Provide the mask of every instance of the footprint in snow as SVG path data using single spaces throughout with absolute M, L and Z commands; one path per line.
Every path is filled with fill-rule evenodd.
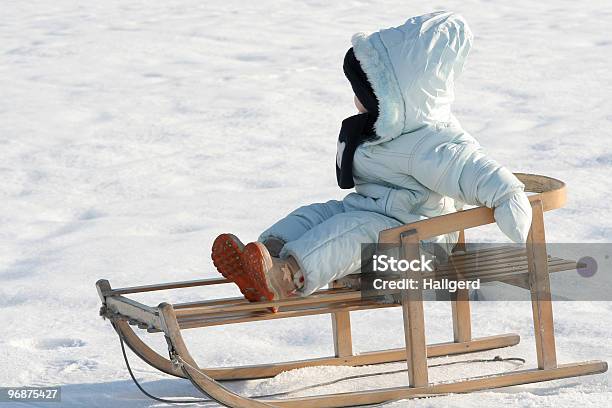
M 98 363 L 95 361 L 87 359 L 75 359 L 71 360 L 63 360 L 57 361 L 51 364 L 50 367 L 54 372 L 60 373 L 64 375 L 67 374 L 93 370 L 98 367 Z
M 70 338 L 47 338 L 45 339 L 41 339 L 36 342 L 36 348 L 43 350 L 56 350 L 62 348 L 69 348 L 82 347 L 86 345 L 84 341 L 80 339 Z

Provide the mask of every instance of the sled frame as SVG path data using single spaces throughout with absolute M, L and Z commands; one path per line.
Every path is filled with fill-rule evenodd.
M 148 306 L 124 296 L 128 294 L 230 283 L 225 279 L 208 279 L 112 289 L 108 280 L 99 280 L 96 284 L 102 303 L 101 315 L 111 320 L 112 326 L 135 354 L 152 366 L 168 374 L 189 379 L 203 393 L 223 405 L 239 408 L 264 407 L 338 407 L 381 403 L 392 400 L 468 392 L 607 372 L 607 362 L 597 360 L 566 364 L 557 364 L 549 273 L 576 268 L 575 262 L 550 259 L 546 252 L 543 212 L 564 206 L 566 198 L 566 187 L 562 181 L 541 175 L 517 173 L 517 177 L 526 185 L 533 212 L 533 219 L 526 246 L 526 270 L 475 270 L 474 275 L 490 280 L 504 282 L 530 290 L 537 357 L 537 368 L 440 383 L 429 383 L 427 358 L 487 350 L 516 345 L 520 340 L 519 334 L 507 334 L 477 338 L 472 337 L 468 290 L 458 290 L 451 299 L 453 342 L 426 345 L 422 293 L 416 290 L 402 291 L 401 305 L 379 303 L 362 299 L 359 289 L 347 288 L 339 281 L 308 297 L 269 302 L 249 303 L 241 298 L 223 299 L 177 304 L 161 303 L 156 307 Z M 335 356 L 322 358 L 262 365 L 214 368 L 199 367 L 182 338 L 182 329 L 309 315 L 331 314 Z M 219 381 L 270 377 L 291 369 L 322 365 L 348 365 L 353 366 L 402 361 L 406 361 L 408 369 L 408 386 L 333 394 L 281 399 L 255 399 L 239 395 L 223 386 Z M 401 226 L 380 232 L 379 243 L 398 244 L 406 257 L 418 257 L 418 242 L 443 234 L 460 231 L 460 240 L 456 249 L 464 249 L 464 230 L 494 223 L 493 211 L 485 207 L 478 207 Z M 350 312 L 385 307 L 402 307 L 406 347 L 358 354 L 353 353 L 351 334 Z M 132 324 L 151 332 L 162 332 L 168 344 L 169 357 L 164 357 L 145 343 L 132 329 Z M 271 314 L 267 309 L 274 305 L 281 310 Z

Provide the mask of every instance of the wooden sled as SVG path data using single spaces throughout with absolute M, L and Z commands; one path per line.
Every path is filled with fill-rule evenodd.
M 231 407 L 339 407 L 380 403 L 392 400 L 475 391 L 606 372 L 608 363 L 601 361 L 589 361 L 559 365 L 556 356 L 549 273 L 565 270 L 575 270 L 576 262 L 547 256 L 545 244 L 543 212 L 562 207 L 565 203 L 565 184 L 559 180 L 539 175 L 515 174 L 526 185 L 533 211 L 533 222 L 525 249 L 501 247 L 476 253 L 464 252 L 453 257 L 469 277 L 480 277 L 482 281 L 500 281 L 530 290 L 537 352 L 537 368 L 441 383 L 430 383 L 428 379 L 427 357 L 461 354 L 516 345 L 520 339 L 519 334 L 506 334 L 477 338 L 472 337 L 468 290 L 459 290 L 451 300 L 454 337 L 450 342 L 426 345 L 422 293 L 416 290 L 402 291 L 401 305 L 362 299 L 360 290 L 342 280 L 308 297 L 271 302 L 248 303 L 244 298 L 217 299 L 175 304 L 163 303 L 153 308 L 124 296 L 129 294 L 230 283 L 224 279 L 209 279 L 112 289 L 107 280 L 99 280 L 96 285 L 103 304 L 100 314 L 110 320 L 114 328 L 132 350 L 148 364 L 166 373 L 191 380 L 198 389 L 221 404 Z M 335 355 L 322 358 L 263 365 L 217 368 L 206 368 L 195 363 L 183 339 L 182 330 L 219 325 L 304 316 L 331 313 Z M 236 394 L 222 385 L 219 380 L 249 379 L 270 377 L 291 369 L 322 365 L 345 365 L 354 366 L 393 362 L 407 360 L 408 372 L 408 386 L 284 399 L 254 399 Z M 406 347 L 358 354 L 353 352 L 351 337 L 350 311 L 402 306 Z M 400 244 L 406 256 L 418 255 L 417 243 L 421 240 L 456 231 L 477 227 L 494 222 L 493 211 L 483 206 L 381 231 L 378 242 Z M 169 348 L 169 358 L 157 353 L 138 337 L 131 326 L 151 332 L 163 332 Z M 276 314 L 268 311 L 273 305 L 280 309 Z

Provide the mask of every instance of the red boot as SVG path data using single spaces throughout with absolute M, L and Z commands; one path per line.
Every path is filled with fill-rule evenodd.
M 241 258 L 245 247 L 243 243 L 233 234 L 226 233 L 218 236 L 213 243 L 211 256 L 214 264 L 218 271 L 227 279 L 237 284 L 245 298 L 251 302 L 260 300 L 260 298 L 244 271 Z
M 299 270 L 297 262 L 291 257 L 285 259 L 273 258 L 264 244 L 257 242 L 253 242 L 246 245 L 242 254 L 242 266 L 245 274 L 259 296 L 260 300 L 267 301 L 282 299 L 294 296 L 297 287 L 294 281 L 294 277 Z

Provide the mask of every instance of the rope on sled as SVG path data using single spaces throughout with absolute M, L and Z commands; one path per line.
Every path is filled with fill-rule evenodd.
M 129 360 L 127 356 L 124 343 L 124 339 L 121 333 L 118 332 L 119 336 L 122 353 L 130 376 L 137 387 L 143 394 L 152 399 L 160 402 L 172 404 L 191 404 L 201 402 L 210 402 L 214 400 L 208 399 L 200 399 L 178 400 L 166 399 L 154 396 L 145 390 L 138 381 L 135 377 L 130 365 Z
M 399 369 L 397 370 L 373 373 L 368 373 L 348 376 L 325 382 L 302 387 L 288 391 L 251 396 L 247 398 L 267 398 L 288 395 L 310 389 L 336 384 L 344 381 L 377 376 L 395 374 L 408 371 L 405 369 Z M 137 387 L 143 394 L 152 399 L 160 402 L 172 404 L 190 404 L 204 402 L 212 402 L 217 400 L 209 399 L 200 399 L 192 398 L 188 400 L 178 400 L 166 399 L 154 396 L 144 389 L 135 377 L 130 365 L 125 348 L 123 336 L 118 331 L 123 356 L 130 376 Z M 428 365 L 428 368 L 460 364 L 480 363 L 501 362 L 514 362 L 518 364 L 512 371 L 523 365 L 527 361 L 519 357 L 514 357 L 502 358 L 500 355 L 493 358 L 485 359 L 486 358 L 455 361 Z M 179 363 L 186 366 L 199 373 L 205 375 L 202 371 L 183 360 L 180 356 L 175 356 Z M 386 401 L 385 404 L 389 403 L 394 401 Z

